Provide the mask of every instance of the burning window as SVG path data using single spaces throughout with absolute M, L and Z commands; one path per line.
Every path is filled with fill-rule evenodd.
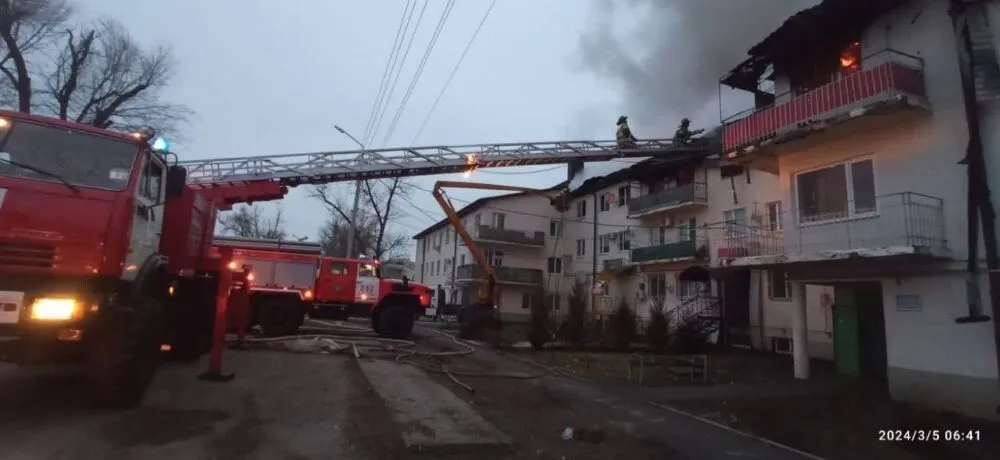
M 862 59 L 860 42 L 856 41 L 846 47 L 840 54 L 840 68 L 843 73 L 851 73 L 860 70 Z

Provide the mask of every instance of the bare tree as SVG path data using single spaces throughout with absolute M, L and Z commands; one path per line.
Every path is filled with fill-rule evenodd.
M 0 64 L 3 85 L 0 85 L 0 102 L 15 106 L 22 112 L 36 111 L 61 118 L 101 127 L 128 130 L 145 124 L 176 134 L 176 129 L 190 118 L 192 111 L 181 105 L 162 102 L 162 90 L 170 83 L 175 63 L 170 49 L 165 47 L 142 49 L 118 21 L 103 19 L 88 25 L 67 25 L 72 12 L 64 0 L 0 0 L 0 38 L 3 54 Z
M 392 180 L 364 181 L 362 189 L 362 198 L 356 225 L 354 247 L 377 258 L 383 258 L 397 256 L 405 252 L 409 240 L 405 234 L 393 231 L 389 226 L 392 221 L 403 217 L 402 213 L 394 207 L 395 201 L 409 192 L 404 182 L 397 178 Z M 325 205 L 330 215 L 329 220 L 319 236 L 326 246 L 327 254 L 336 255 L 346 255 L 348 229 L 350 225 L 350 214 L 351 206 L 345 196 L 337 194 L 335 185 L 313 187 L 310 195 Z
M 19 111 L 30 112 L 33 107 L 33 95 L 31 58 L 34 53 L 45 50 L 50 43 L 56 31 L 62 27 L 70 16 L 71 11 L 64 0 L 0 0 L 0 40 L 2 44 L 3 56 L 0 60 L 0 73 L 4 75 L 5 84 L 3 88 L 4 103 L 11 103 L 17 106 Z
M 91 26 L 63 32 L 62 46 L 47 71 L 44 88 L 38 92 L 46 96 L 41 104 L 45 111 L 61 118 L 105 128 L 133 129 L 143 125 L 152 125 L 161 130 L 173 131 L 190 116 L 191 112 L 184 106 L 162 102 L 161 93 L 171 80 L 175 63 L 171 50 L 165 46 L 143 51 L 118 21 L 104 19 Z
M 284 228 L 283 212 L 279 207 L 273 216 L 269 217 L 262 207 L 256 204 L 242 205 L 233 210 L 220 215 L 218 219 L 219 225 L 224 231 L 239 237 L 266 239 L 284 239 L 286 235 Z

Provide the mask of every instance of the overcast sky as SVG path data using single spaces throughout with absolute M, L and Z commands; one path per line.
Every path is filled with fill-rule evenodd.
M 691 116 L 698 123 L 719 123 L 715 81 L 745 53 L 746 41 L 730 44 L 721 58 L 712 43 L 693 50 L 723 59 L 715 66 L 683 66 L 692 53 L 672 52 L 670 48 L 692 50 L 690 44 L 679 45 L 679 31 L 692 30 L 719 35 L 719 25 L 688 25 L 693 10 L 705 17 L 724 7 L 757 29 L 748 37 L 759 39 L 807 0 L 587 0 L 499 0 L 419 139 L 414 138 L 491 1 L 457 1 L 387 146 L 438 145 L 574 139 L 612 139 L 616 116 L 629 113 L 638 137 L 669 137 L 679 116 Z M 355 144 L 332 128 L 335 123 L 362 139 L 406 1 L 289 0 L 284 2 L 256 0 L 76 0 L 84 17 L 111 16 L 121 21 L 142 45 L 170 44 L 179 62 L 177 75 L 165 97 L 191 107 L 198 114 L 175 150 L 184 159 L 190 159 L 355 149 Z M 371 147 L 379 147 L 447 2 L 430 0 L 381 127 Z M 290 234 L 315 238 L 326 217 L 321 206 L 300 186 L 281 203 Z M 565 178 L 565 168 L 552 166 L 476 172 L 482 182 L 523 184 L 529 172 L 532 186 L 550 186 Z M 421 209 L 409 209 L 399 229 L 414 234 L 442 216 L 430 194 L 416 189 L 411 200 Z M 459 206 L 486 193 L 455 191 L 450 194 Z M 659 92 L 671 80 L 702 86 L 696 91 L 680 88 Z M 415 186 L 428 190 L 435 181 L 449 176 L 413 178 Z M 781 14 L 771 15 L 759 12 L 777 1 Z M 656 109 L 661 104 L 688 107 Z M 664 61 L 682 70 L 664 69 Z M 665 50 L 675 57 L 657 56 Z

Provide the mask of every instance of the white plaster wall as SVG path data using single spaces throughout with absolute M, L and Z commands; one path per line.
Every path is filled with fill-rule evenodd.
M 941 275 L 894 280 L 883 280 L 883 298 L 886 327 L 888 365 L 892 367 L 984 378 L 998 378 L 992 322 L 969 324 L 956 324 L 954 319 L 968 314 L 964 300 L 966 288 L 963 273 L 950 273 Z M 896 295 L 920 295 L 922 311 L 900 311 L 896 309 Z M 988 299 L 987 283 L 984 275 L 982 281 L 982 299 Z M 984 314 L 993 316 L 990 307 L 986 305 Z

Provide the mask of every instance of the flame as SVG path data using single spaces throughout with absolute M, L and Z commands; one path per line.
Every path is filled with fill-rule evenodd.
M 462 177 L 466 179 L 470 177 L 474 171 L 478 168 L 478 160 L 475 154 L 465 154 L 465 161 L 467 166 L 465 170 L 461 173 Z

